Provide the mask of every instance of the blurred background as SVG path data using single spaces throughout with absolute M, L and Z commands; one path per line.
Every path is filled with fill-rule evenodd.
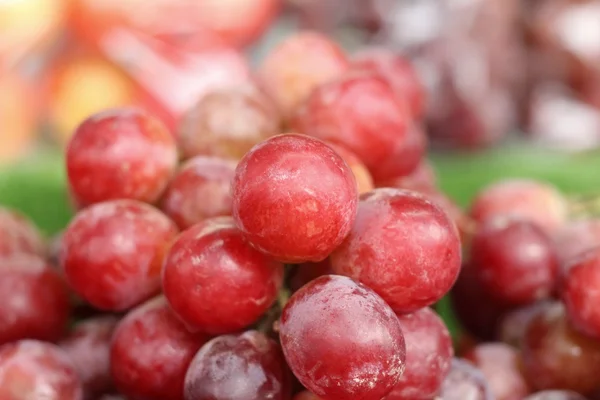
M 317 30 L 333 37 L 350 52 L 365 46 L 387 47 L 412 61 L 426 90 L 425 123 L 430 140 L 431 158 L 443 189 L 463 206 L 481 186 L 501 177 L 532 177 L 549 181 L 568 193 L 599 193 L 600 185 L 600 0 L 0 0 L 0 203 L 23 210 L 50 235 L 64 226 L 71 213 L 65 187 L 61 152 L 76 126 L 87 116 L 105 108 L 132 104 L 152 111 L 176 133 L 181 116 L 208 90 L 247 79 L 248 70 L 289 33 L 303 29 Z

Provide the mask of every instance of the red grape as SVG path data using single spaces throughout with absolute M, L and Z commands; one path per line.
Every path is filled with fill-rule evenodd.
M 225 335 L 214 338 L 203 346 L 194 357 L 190 365 L 185 378 L 185 400 L 212 400 L 216 399 L 239 400 L 261 400 L 265 399 L 280 400 L 289 400 L 291 396 L 290 379 L 283 355 L 277 343 L 260 332 L 254 331 L 248 331 L 238 335 Z
M 587 251 L 600 246 L 600 219 L 585 219 L 583 220 L 578 220 L 568 223 L 559 230 L 554 237 L 555 246 L 557 250 L 561 266 L 565 267 L 576 257 Z
M 473 218 L 480 222 L 500 216 L 511 217 L 527 220 L 537 224 L 549 233 L 555 232 L 565 224 L 567 216 L 567 204 L 565 198 L 553 187 L 545 183 L 523 179 L 510 179 L 497 182 L 483 189 L 475 198 L 472 203 L 470 213 Z
M 164 253 L 177 233 L 177 229 L 173 222 L 158 210 L 149 205 L 133 200 L 115 200 L 94 205 L 80 211 L 74 218 L 64 232 L 61 256 L 61 262 L 68 281 L 74 290 L 84 299 L 99 309 L 119 311 L 125 310 L 145 300 L 159 292 L 161 266 Z
M 556 390 L 548 390 L 546 391 L 541 391 L 526 397 L 522 400 L 586 400 L 585 397 L 575 392 L 570 391 Z
M 211 92 L 202 97 L 199 101 L 184 117 L 178 133 L 178 140 L 181 151 L 184 158 L 190 158 L 197 155 L 205 155 L 236 159 L 241 159 L 253 146 L 269 137 L 280 133 L 281 125 L 281 120 L 278 109 L 268 97 L 258 89 L 250 85 L 225 88 Z
M 472 362 L 481 369 L 489 384 L 490 389 L 496 400 L 521 400 L 530 392 L 527 383 L 521 373 L 520 368 L 520 356 L 515 349 L 508 345 L 501 343 L 485 343 L 477 346 L 463 357 Z
M 494 400 L 493 396 L 485 377 L 480 370 L 470 363 L 464 360 L 455 358 L 452 361 L 450 372 L 444 381 L 440 392 L 436 399 L 443 400 Z
M 545 300 L 508 312 L 504 315 L 502 317 L 498 327 L 498 338 L 503 342 L 518 348 L 520 348 L 523 339 L 529 322 L 537 315 L 544 310 L 553 306 L 554 302 L 549 300 Z
M 437 189 L 437 179 L 435 171 L 430 163 L 426 160 L 422 160 L 416 168 L 410 173 L 406 175 L 402 175 L 385 181 L 377 182 L 377 187 L 388 187 L 413 190 L 421 192 L 422 191 L 431 191 Z
M 33 340 L 23 340 L 0 346 L 0 400 L 83 400 L 83 393 L 81 383 L 74 367 L 66 355 L 56 346 L 52 344 Z
M 425 147 L 424 133 L 412 122 L 412 118 L 405 104 L 397 97 L 384 79 L 376 75 L 363 73 L 352 73 L 317 88 L 293 117 L 291 125 L 295 131 L 345 146 L 359 157 L 369 169 L 376 182 L 412 172 L 421 160 Z
M 304 391 L 294 396 L 293 400 L 320 400 L 322 399 L 308 391 Z
M 572 263 L 569 267 L 563 280 L 561 287 L 561 293 L 567 312 L 569 319 L 573 324 L 575 328 L 584 333 L 593 337 L 600 338 L 600 310 L 598 306 L 600 303 L 600 247 L 585 253 Z
M 285 116 L 291 115 L 316 87 L 339 77 L 348 69 L 348 61 L 342 49 L 334 42 L 325 36 L 315 32 L 301 31 L 285 39 L 273 49 L 260 66 L 259 74 L 262 84 L 266 90 L 275 101 Z
M 166 258 L 163 269 L 163 284 L 164 292 L 175 313 L 183 320 L 190 329 L 199 330 L 213 334 L 231 333 L 250 325 L 269 309 L 275 300 L 283 280 L 283 265 L 272 260 L 249 245 L 230 217 L 221 217 L 198 224 L 182 233 L 173 245 Z
M 280 322 L 280 338 L 283 350 L 289 366 L 303 385 L 318 396 L 338 400 L 379 400 L 391 391 L 404 371 L 405 359 L 405 345 L 400 323 L 393 311 L 377 294 L 365 286 L 348 278 L 334 275 L 326 275 L 312 281 L 294 294 L 284 308 Z
M 218 216 L 231 215 L 232 209 L 232 201 L 230 191 L 230 187 L 235 171 L 236 164 L 234 161 L 211 157 L 197 156 L 185 163 L 171 181 L 162 199 L 162 209 L 181 229 L 185 229 L 205 219 Z
M 86 120 L 80 125 L 71 139 L 66 154 L 68 179 L 71 192 L 79 206 L 83 206 L 111 199 L 127 198 L 151 203 L 157 201 L 177 166 L 177 151 L 174 139 L 165 126 L 157 119 L 137 109 L 115 109 L 96 114 Z
M 406 369 L 391 393 L 385 397 L 385 400 L 428 400 L 433 398 L 438 392 L 450 369 L 451 361 L 454 354 L 450 335 L 444 323 L 435 312 L 428 308 L 423 308 L 413 313 L 399 316 L 406 344 Z
M 71 308 L 68 289 L 65 283 L 58 273 L 42 259 L 36 256 L 27 254 L 16 254 L 9 257 L 0 258 L 0 323 L 0 344 L 6 343 L 22 339 L 35 339 L 51 341 L 55 341 L 61 338 L 66 330 Z
M 128 313 L 118 325 L 114 333 L 110 351 L 110 366 L 113 379 L 120 392 L 132 399 L 157 400 L 184 400 L 183 391 L 185 374 L 191 361 L 198 350 L 208 339 L 202 334 L 195 334 L 188 332 L 182 323 L 174 316 L 162 295 L 147 302 Z
M 490 295 L 502 303 L 513 305 L 529 304 L 537 300 L 549 297 L 555 286 L 558 269 L 558 260 L 552 242 L 541 229 L 531 222 L 520 220 L 511 220 L 500 217 L 483 223 L 474 236 L 471 243 L 471 256 L 470 263 L 477 280 Z
M 572 390 L 584 394 L 588 394 L 600 388 L 600 382 L 596 374 L 600 368 L 600 343 L 595 339 L 582 335 L 569 326 L 564 309 L 561 304 L 557 304 L 542 311 L 529 322 L 522 345 L 524 373 L 531 385 L 538 390 L 551 389 L 557 389 Z
M 318 263 L 305 263 L 297 265 L 292 272 L 289 284 L 290 289 L 295 292 L 303 286 L 313 280 L 321 276 L 326 275 L 333 274 L 330 259 L 328 258 Z
M 461 263 L 460 241 L 455 227 L 444 211 L 417 193 L 396 189 L 376 189 L 361 197 L 355 224 L 349 236 L 331 255 L 332 268 L 336 273 L 348 276 L 361 282 L 375 290 L 396 312 L 403 313 L 410 312 L 434 303 L 450 290 L 458 275 Z
M 358 156 L 343 146 L 333 143 L 327 143 L 345 161 L 352 171 L 357 183 L 358 191 L 359 194 L 366 193 L 374 188 L 373 178 L 367 168 Z
M 254 246 L 277 260 L 288 262 L 320 261 L 326 258 L 343 240 L 350 230 L 355 217 L 358 200 L 357 185 L 351 170 L 340 156 L 331 148 L 319 140 L 301 135 L 290 134 L 276 136 L 253 148 L 238 165 L 232 186 L 233 200 L 233 213 L 237 226 Z
M 14 210 L 0 207 L 0 256 L 7 256 L 16 253 L 27 253 L 44 256 L 46 251 L 44 239 L 39 231 L 29 219 Z
M 85 393 L 88 397 L 94 395 L 99 395 L 113 388 L 110 373 L 110 343 L 115 326 L 117 325 L 118 319 L 112 316 L 103 316 L 86 320 L 78 324 L 73 330 L 68 337 L 61 341 L 59 345 L 70 358 L 81 378 Z
M 373 48 L 358 53 L 353 57 L 352 64 L 352 68 L 377 73 L 387 80 L 398 96 L 404 99 L 409 105 L 412 115 L 417 119 L 421 117 L 424 113 L 425 107 L 425 90 L 416 71 L 408 60 L 396 54 L 389 50 L 381 48 Z

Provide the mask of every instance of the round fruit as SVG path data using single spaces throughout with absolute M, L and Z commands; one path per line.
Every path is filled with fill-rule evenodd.
M 396 189 L 377 189 L 361 197 L 355 224 L 349 236 L 331 255 L 332 268 L 336 273 L 348 276 L 365 284 L 374 290 L 398 313 L 407 313 L 434 303 L 449 291 L 457 278 L 461 263 L 461 253 L 460 242 L 456 228 L 445 212 L 432 202 L 417 193 Z
M 161 208 L 181 229 L 185 229 L 208 218 L 221 216 L 232 215 L 232 200 L 230 192 L 231 182 L 234 176 L 236 165 L 235 161 L 211 157 L 197 156 L 186 162 L 171 180 L 161 200 Z
M 600 219 L 584 219 L 573 221 L 568 223 L 559 230 L 554 237 L 554 242 L 563 271 L 569 266 L 575 258 L 581 255 L 587 251 L 600 246 Z
M 159 292 L 161 267 L 165 251 L 178 232 L 174 223 L 158 210 L 147 204 L 132 200 L 116 200 L 96 204 L 84 209 L 77 214 L 66 229 L 62 240 L 61 261 L 67 280 L 75 292 L 95 307 L 103 310 L 120 311 L 129 309 Z
M 413 313 L 399 316 L 406 344 L 406 368 L 399 381 L 389 395 L 385 396 L 385 400 L 419 400 L 432 399 L 438 393 L 445 378 L 450 370 L 451 362 L 454 354 L 451 337 L 444 323 L 436 313 L 429 308 L 423 308 Z
M 400 322 L 390 307 L 372 290 L 348 278 L 334 275 L 326 275 L 312 281 L 294 294 L 284 308 L 280 322 L 280 338 L 283 350 L 289 366 L 303 385 L 317 396 L 329 399 L 344 400 L 360 399 L 365 400 L 379 400 L 391 391 L 403 373 L 405 364 L 405 345 Z
M 291 122 L 292 130 L 331 142 L 340 144 L 352 151 L 366 164 L 376 182 L 411 173 L 417 166 L 423 155 L 425 140 L 423 132 L 414 125 L 412 118 L 403 101 L 398 98 L 384 79 L 377 75 L 362 73 L 353 73 L 319 87 L 314 91 L 298 111 Z
M 233 213 L 237 226 L 254 246 L 277 260 L 293 263 L 309 261 L 317 262 L 326 258 L 343 240 L 350 230 L 355 218 L 358 200 L 357 185 L 351 170 L 340 156 L 331 148 L 319 140 L 301 135 L 289 134 L 276 136 L 254 147 L 239 163 L 232 185 L 233 203 Z
M 0 345 L 22 339 L 35 339 L 53 341 L 60 339 L 66 331 L 71 309 L 68 289 L 60 275 L 42 259 L 36 256 L 27 254 L 16 254 L 9 257 L 0 257 L 0 322 Z
M 114 333 L 110 350 L 110 362 L 111 374 L 118 389 L 129 398 L 151 400 L 184 400 L 183 392 L 185 375 L 189 365 L 195 354 L 208 339 L 204 335 L 190 333 L 171 311 L 163 297 L 157 297 L 134 309 L 121 320 Z
M 56 400 L 83 400 L 83 391 L 79 377 L 73 365 L 66 354 L 59 348 L 53 344 L 32 340 L 23 340 L 0 346 L 0 400 L 28 400 L 33 399 Z
M 333 41 L 319 33 L 306 31 L 297 33 L 287 38 L 273 49 L 260 66 L 259 75 L 262 84 L 267 92 L 275 101 L 285 116 L 290 116 L 300 105 L 318 86 L 337 78 L 343 74 L 348 68 L 348 61 L 342 49 Z
M 199 155 L 205 155 L 236 159 L 241 159 L 253 146 L 266 139 L 281 132 L 281 120 L 278 109 L 267 96 L 258 89 L 250 85 L 239 86 L 212 91 L 202 97 L 199 101 L 183 118 L 178 134 L 178 139 L 180 150 L 184 158 L 190 158 Z
M 269 258 L 249 245 L 230 217 L 219 217 L 202 222 L 183 232 L 174 243 L 166 257 L 163 269 L 163 287 L 165 295 L 173 310 L 190 329 L 203 331 L 211 334 L 232 333 L 244 328 L 257 321 L 269 308 L 275 300 L 283 280 L 283 265 Z
M 261 400 L 265 399 L 280 400 L 288 400 L 291 395 L 290 379 L 283 355 L 277 343 L 260 332 L 254 331 L 248 331 L 238 335 L 224 335 L 213 339 L 204 345 L 198 352 L 191 363 L 185 378 L 185 400 L 211 400 L 216 399 L 239 400 Z
M 565 224 L 567 216 L 567 204 L 565 198 L 553 187 L 545 183 L 523 179 L 510 179 L 497 182 L 483 189 L 474 199 L 469 214 L 476 220 L 480 222 L 500 216 L 526 220 L 537 224 L 549 233 L 555 232 Z
M 444 382 L 437 398 L 444 400 L 495 400 L 484 375 L 481 371 L 469 362 L 462 359 L 453 359 L 450 371 Z
M 125 198 L 152 203 L 156 201 L 164 190 L 176 167 L 177 161 L 177 151 L 174 139 L 165 126 L 157 119 L 140 110 L 123 108 L 106 111 L 92 116 L 79 125 L 67 148 L 66 157 L 67 172 L 70 189 L 79 207 L 107 200 Z

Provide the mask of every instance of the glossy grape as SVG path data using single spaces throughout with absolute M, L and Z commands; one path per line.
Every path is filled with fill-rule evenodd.
M 240 159 L 255 145 L 271 136 L 281 133 L 281 119 L 276 104 L 257 88 L 251 85 L 242 85 L 222 89 L 208 93 L 185 115 L 178 133 L 178 144 L 183 157 L 187 159 L 199 155 L 212 156 L 235 159 Z
M 332 268 L 336 273 L 348 276 L 361 282 L 375 290 L 395 311 L 401 313 L 410 312 L 434 303 L 450 290 L 459 273 L 461 260 L 460 242 L 456 228 L 445 212 L 432 202 L 417 193 L 395 189 L 383 189 L 375 190 L 362 196 L 359 204 L 357 218 L 351 233 L 341 245 L 331 255 Z
M 114 329 L 117 325 L 118 319 L 113 316 L 103 316 L 89 319 L 79 323 L 75 327 L 69 335 L 58 344 L 69 357 L 76 369 L 81 379 L 84 389 L 87 398 L 107 392 L 113 388 L 112 379 L 110 373 L 110 343 Z
M 400 323 L 390 307 L 372 290 L 348 278 L 334 275 L 326 275 L 312 281 L 294 294 L 284 308 L 280 322 L 280 338 L 283 350 L 289 366 L 303 385 L 318 396 L 328 399 L 347 400 L 355 399 L 378 400 L 390 392 L 401 376 L 405 367 L 406 349 Z
M 213 339 L 204 345 L 192 360 L 185 378 L 185 400 L 211 400 L 216 399 L 239 400 L 261 400 L 265 399 L 282 400 L 287 400 L 291 398 L 290 378 L 281 349 L 277 343 L 260 332 L 254 331 L 248 331 L 238 335 L 224 335 Z
M 0 345 L 22 339 L 35 339 L 51 341 L 55 341 L 59 339 L 65 334 L 71 310 L 68 288 L 59 273 L 42 259 L 37 256 L 28 254 L 16 254 L 9 257 L 0 257 Z
M 186 324 L 190 329 L 199 330 L 213 334 L 232 333 L 250 325 L 260 318 L 274 302 L 283 280 L 283 265 L 269 258 L 255 249 L 246 242 L 242 233 L 234 225 L 231 217 L 221 217 L 204 221 L 183 232 L 174 243 L 165 260 L 163 271 L 163 286 L 165 295 L 174 311 Z
M 34 340 L 23 340 L 0 346 L 0 399 L 5 400 L 83 400 L 83 393 L 82 386 L 75 368 L 65 353 L 55 345 Z
M 500 217 L 481 224 L 471 242 L 471 255 L 470 263 L 477 280 L 492 297 L 496 298 L 499 302 L 514 305 L 528 304 L 548 297 L 554 289 L 558 272 L 558 259 L 551 240 L 543 231 L 531 222 L 520 220 L 511 220 Z
M 64 233 L 61 254 L 61 263 L 68 281 L 73 289 L 83 298 L 97 308 L 104 310 L 123 311 L 155 295 L 160 289 L 160 277 L 162 261 L 165 252 L 178 231 L 174 223 L 158 210 L 146 204 L 132 200 L 116 200 L 93 205 L 79 212 L 70 223 Z
M 326 258 L 343 240 L 350 230 L 355 217 L 358 200 L 357 185 L 351 170 L 340 156 L 322 141 L 302 135 L 289 134 L 273 137 L 253 148 L 238 165 L 232 186 L 233 202 L 233 214 L 237 226 L 254 246 L 277 260 L 296 263 L 310 261 L 317 262 Z
M 539 390 L 550 389 L 557 389 L 572 390 L 584 394 L 589 394 L 600 389 L 600 383 L 597 378 L 597 372 L 600 367 L 600 342 L 579 333 L 569 326 L 565 311 L 561 304 L 557 304 L 552 307 L 543 310 L 529 322 L 522 345 L 524 373 L 532 387 Z
M 600 247 L 585 253 L 581 256 L 573 261 L 565 275 L 561 287 L 561 296 L 565 305 L 569 319 L 573 324 L 575 328 L 584 333 L 596 338 L 600 338 L 600 310 L 598 307 L 600 300 Z
M 175 169 L 177 161 L 177 151 L 175 141 L 165 126 L 157 119 L 137 109 L 115 109 L 96 114 L 86 120 L 78 127 L 67 148 L 66 159 L 68 179 L 70 190 L 79 207 L 112 199 L 127 198 L 152 203 L 157 200 L 166 186 Z
M 423 154 L 425 140 L 422 132 L 413 122 L 409 111 L 383 78 L 377 75 L 362 73 L 352 73 L 317 88 L 297 112 L 291 123 L 292 128 L 297 132 L 309 135 L 327 141 L 341 144 L 355 153 L 366 164 L 376 182 L 412 172 L 420 162 Z
M 232 211 L 232 200 L 230 192 L 231 183 L 237 165 L 235 161 L 211 157 L 197 156 L 187 161 L 176 174 L 171 181 L 164 194 L 161 203 L 161 208 L 181 229 L 185 229 L 205 219 L 218 216 L 231 215 Z
M 429 308 L 423 308 L 413 313 L 399 316 L 406 344 L 406 368 L 399 381 L 390 394 L 386 396 L 384 400 L 424 400 L 433 398 L 438 392 L 450 369 L 452 359 L 454 354 L 450 335 L 444 323 L 436 313 Z
M 171 311 L 163 297 L 157 297 L 131 311 L 118 325 L 113 337 L 110 352 L 110 364 L 112 377 L 119 391 L 132 399 L 157 400 L 184 400 L 183 391 L 185 374 L 192 359 L 198 350 L 207 340 L 206 335 L 190 333 Z

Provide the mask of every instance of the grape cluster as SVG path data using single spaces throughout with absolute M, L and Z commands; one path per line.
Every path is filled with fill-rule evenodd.
M 68 185 L 77 215 L 50 245 L 28 219 L 6 208 L 0 210 L 0 400 L 477 400 L 575 400 L 600 394 L 600 265 L 600 222 L 591 218 L 571 220 L 571 201 L 546 183 L 514 178 L 485 187 L 464 212 L 437 187 L 434 171 L 426 159 L 427 141 L 421 121 L 427 101 L 410 63 L 391 52 L 372 48 L 349 58 L 331 39 L 312 32 L 300 32 L 278 45 L 260 66 L 253 86 L 214 90 L 198 101 L 174 136 L 153 116 L 134 108 L 115 109 L 88 117 L 77 129 L 65 153 Z M 466 334 L 454 345 L 448 327 L 433 308 L 448 292 Z

